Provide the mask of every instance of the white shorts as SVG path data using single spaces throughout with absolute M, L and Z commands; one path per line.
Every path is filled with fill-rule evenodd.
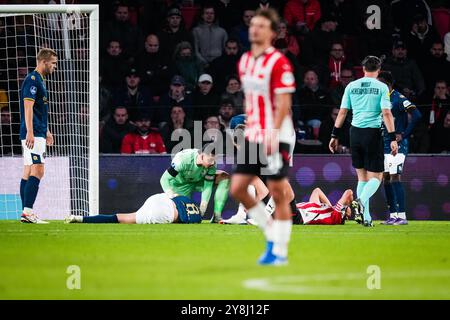
M 165 224 L 174 222 L 175 214 L 175 204 L 166 193 L 161 193 L 150 196 L 143 205 L 136 213 L 136 224 Z
M 384 172 L 388 172 L 390 174 L 402 174 L 403 170 L 404 163 L 406 158 L 405 154 L 399 153 L 394 156 L 391 154 L 385 154 L 384 157 L 384 165 L 385 169 Z
M 43 164 L 45 163 L 45 158 L 44 160 L 46 149 L 46 139 L 41 137 L 35 137 L 34 142 L 33 148 L 29 149 L 26 145 L 26 140 L 21 140 L 23 151 L 23 155 L 24 165 Z

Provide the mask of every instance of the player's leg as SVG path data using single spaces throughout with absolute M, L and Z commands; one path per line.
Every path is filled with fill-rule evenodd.
M 31 150 L 26 145 L 24 140 L 22 141 L 24 162 L 24 167 L 30 167 L 29 172 L 29 176 L 28 173 L 28 168 L 24 168 L 24 179 L 28 174 L 28 178 L 27 181 L 22 183 L 23 185 L 23 212 L 21 218 L 21 222 L 30 223 L 47 223 L 47 222 L 40 220 L 33 211 L 33 207 L 39 190 L 39 184 L 44 175 L 44 162 L 45 164 L 44 156 L 46 145 L 45 139 L 37 137 Z
M 359 198 L 364 208 L 368 208 L 369 206 L 370 199 L 375 193 L 378 189 L 381 183 L 383 173 L 381 172 L 372 172 L 368 171 L 367 174 L 367 182 L 364 187 Z M 364 209 L 364 222 L 370 224 L 372 223 L 372 218 L 368 210 Z
M 228 173 L 224 171 L 218 170 L 215 177 L 215 184 L 217 185 L 214 197 L 214 218 L 217 222 L 221 220 L 222 212 L 228 198 L 229 191 L 230 187 L 230 177 Z
M 90 223 L 88 224 L 97 223 L 115 223 L 132 224 L 136 224 L 136 213 L 117 213 L 119 214 L 107 215 L 102 214 L 94 216 L 82 216 L 70 215 L 65 219 L 65 223 Z
M 383 181 L 386 199 L 387 204 L 389 212 L 389 218 L 381 224 L 388 225 L 392 225 L 396 221 L 397 217 L 397 205 L 396 196 L 391 180 L 390 168 L 392 167 L 391 159 L 392 155 L 387 155 L 386 153 L 385 158 L 385 171 L 383 175 Z
M 398 218 L 394 223 L 394 225 L 406 225 L 407 223 L 406 213 L 405 202 L 405 194 L 403 185 L 401 179 L 401 174 L 391 175 L 392 181 L 392 183 L 395 194 L 397 200 L 398 208 Z
M 22 205 L 22 212 L 24 208 L 25 189 L 27 183 L 31 173 L 31 165 L 24 165 L 24 168 L 22 178 L 20 184 L 20 194 Z

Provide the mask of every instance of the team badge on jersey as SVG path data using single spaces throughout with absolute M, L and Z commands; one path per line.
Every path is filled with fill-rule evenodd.
M 295 80 L 294 76 L 293 76 L 292 72 L 287 71 L 283 73 L 281 77 L 281 81 L 283 84 L 284 85 L 289 86 L 294 84 Z
M 33 86 L 31 86 L 30 89 L 31 94 L 35 95 L 37 92 L 37 87 Z
M 34 75 L 32 75 L 31 78 L 31 80 L 35 80 L 36 79 Z

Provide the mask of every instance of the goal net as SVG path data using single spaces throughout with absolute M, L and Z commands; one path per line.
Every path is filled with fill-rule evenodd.
M 5 5 L 0 7 L 0 99 L 1 117 L 0 142 L 0 219 L 19 219 L 22 209 L 19 187 L 23 169 L 21 142 L 19 138 L 20 118 L 20 89 L 25 76 L 36 68 L 36 55 L 41 48 L 52 48 L 58 53 L 58 64 L 55 72 L 45 78 L 45 82 L 48 92 L 49 113 L 48 124 L 54 138 L 54 145 L 47 148 L 45 159 L 45 172 L 33 210 L 43 219 L 63 219 L 67 214 L 87 215 L 98 214 L 98 33 L 98 5 Z

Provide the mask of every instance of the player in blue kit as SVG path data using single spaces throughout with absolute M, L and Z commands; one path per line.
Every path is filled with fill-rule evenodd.
M 390 153 L 390 141 L 383 124 L 384 157 L 385 161 L 384 184 L 385 193 L 390 215 L 388 219 L 381 223 L 387 225 L 407 225 L 405 209 L 405 198 L 404 189 L 401 180 L 401 173 L 402 175 L 405 160 L 408 153 L 408 140 L 415 126 L 421 118 L 421 114 L 414 104 L 399 92 L 393 89 L 394 81 L 391 72 L 383 71 L 378 75 L 378 79 L 389 87 L 390 97 L 392 107 L 391 111 L 395 120 L 395 128 L 396 138 L 399 147 L 399 151 L 395 156 Z M 409 114 L 411 119 L 409 121 Z
M 46 145 L 51 146 L 53 143 L 53 137 L 48 128 L 48 94 L 45 83 L 45 77 L 49 75 L 56 69 L 57 59 L 57 55 L 55 51 L 51 49 L 45 48 L 40 50 L 37 56 L 37 65 L 36 69 L 27 75 L 23 82 L 20 92 L 20 114 L 21 118 L 20 131 L 20 138 L 22 143 L 23 151 L 24 167 L 23 176 L 20 183 L 20 194 L 22 202 L 23 211 L 21 217 L 21 222 L 28 223 L 48 223 L 38 218 L 33 211 L 33 207 L 39 188 L 40 181 L 44 174 L 44 157 L 46 150 Z
M 71 215 L 65 219 L 65 223 L 112 223 L 135 224 L 157 224 L 180 223 L 190 224 L 193 223 L 201 223 L 202 217 L 200 210 L 196 204 L 189 198 L 184 196 L 179 196 L 171 197 L 165 193 L 161 193 L 150 196 L 145 202 L 142 207 L 135 212 L 131 213 L 121 213 L 110 215 L 100 215 L 87 217 Z

